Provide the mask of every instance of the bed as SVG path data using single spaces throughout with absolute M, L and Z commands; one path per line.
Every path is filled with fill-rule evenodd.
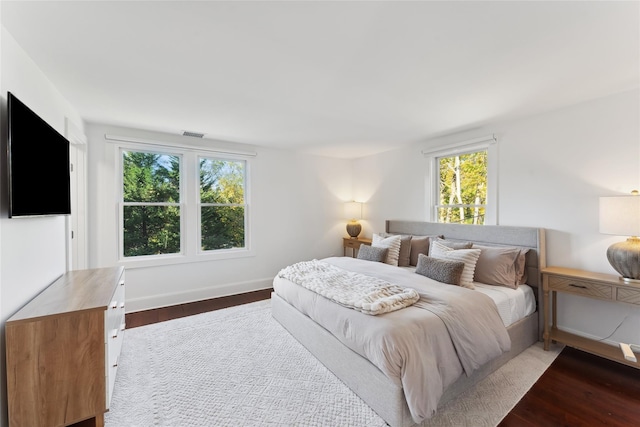
M 403 286 L 414 285 L 420 293 L 420 301 L 408 307 L 373 317 L 340 305 L 283 277 L 275 277 L 272 297 L 272 316 L 392 427 L 404 427 L 413 425 L 431 417 L 436 409 L 482 379 L 541 338 L 540 271 L 545 265 L 544 230 L 539 228 L 502 226 L 482 226 L 389 220 L 385 226 L 387 235 L 420 236 L 441 236 L 449 242 L 473 242 L 475 247 L 522 248 L 525 255 L 526 284 L 510 289 L 476 283 L 473 291 L 459 287 L 434 283 L 414 272 L 415 267 L 394 267 L 346 257 L 331 257 L 319 261 L 341 268 L 398 282 Z M 490 350 L 478 349 L 478 360 L 469 362 L 462 357 L 466 351 L 473 360 L 476 347 L 461 347 L 454 331 L 472 330 L 479 321 L 451 325 L 445 322 L 442 313 L 428 312 L 429 322 L 422 320 L 423 304 L 431 289 L 439 287 L 454 293 L 452 299 L 460 302 L 462 312 L 490 301 L 503 328 L 495 326 L 495 318 L 489 320 L 492 337 L 470 345 L 497 347 Z M 415 316 L 416 323 L 428 324 L 428 334 L 410 323 Z M 459 360 L 449 361 L 451 352 L 459 354 Z M 442 338 L 442 330 L 448 331 L 452 337 Z M 504 335 L 508 335 L 508 346 L 504 347 Z M 466 296 L 477 299 L 470 304 Z M 378 354 L 383 346 L 385 353 Z

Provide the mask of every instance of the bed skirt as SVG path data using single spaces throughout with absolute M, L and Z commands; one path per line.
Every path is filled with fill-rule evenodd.
M 329 332 L 272 292 L 271 300 L 273 317 L 281 324 L 322 363 L 354 392 L 392 427 L 408 427 L 415 424 L 410 414 L 400 382 L 389 378 L 367 360 L 344 345 Z M 538 313 L 536 312 L 510 326 L 508 330 L 511 341 L 511 350 L 483 366 L 470 377 L 463 375 L 447 389 L 439 403 L 442 406 L 493 372 L 537 341 L 539 336 L 538 325 Z

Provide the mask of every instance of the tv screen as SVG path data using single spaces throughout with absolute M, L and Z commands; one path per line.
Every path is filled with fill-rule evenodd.
M 70 174 L 69 141 L 59 133 L 17 98 L 9 92 L 8 97 L 8 151 L 9 217 L 52 215 L 70 215 Z

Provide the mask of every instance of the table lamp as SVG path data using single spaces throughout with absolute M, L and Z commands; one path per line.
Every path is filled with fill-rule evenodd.
M 600 197 L 599 204 L 599 233 L 623 236 L 629 236 L 626 241 L 612 244 L 607 250 L 607 258 L 611 265 L 622 277 L 624 282 L 640 282 L 640 237 L 640 196 L 637 190 L 633 190 L 630 196 L 622 196 Z
M 345 216 L 349 221 L 346 226 L 346 230 L 350 237 L 355 239 L 360 233 L 363 227 L 358 222 L 358 220 L 362 219 L 362 207 L 363 203 L 352 201 L 345 203 L 344 209 Z

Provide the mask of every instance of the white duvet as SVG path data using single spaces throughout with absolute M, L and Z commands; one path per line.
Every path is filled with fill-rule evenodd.
M 509 336 L 493 301 L 482 293 L 456 286 L 443 284 L 414 273 L 385 264 L 344 257 L 335 257 L 322 260 L 338 267 L 388 281 L 401 287 L 415 289 L 420 295 L 420 300 L 409 307 L 376 316 L 370 316 L 332 302 L 318 294 L 281 277 L 274 278 L 274 291 L 290 304 L 325 328 L 351 349 L 366 358 L 391 379 L 402 384 L 408 406 L 414 421 L 418 423 L 433 416 L 444 390 L 461 375 L 470 374 L 485 363 L 510 349 Z

